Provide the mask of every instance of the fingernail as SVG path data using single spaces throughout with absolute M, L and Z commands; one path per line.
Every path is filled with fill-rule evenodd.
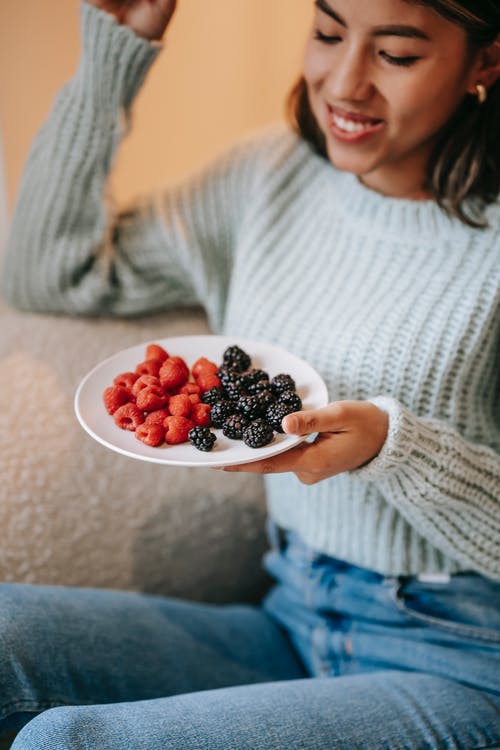
M 282 421 L 282 426 L 285 432 L 293 433 L 297 431 L 298 426 L 298 422 L 297 418 L 290 416 L 286 416 Z

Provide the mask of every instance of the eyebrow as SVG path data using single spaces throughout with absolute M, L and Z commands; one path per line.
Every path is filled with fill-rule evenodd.
M 430 41 L 430 37 L 423 31 L 416 27 L 404 25 L 388 25 L 386 26 L 376 27 L 372 35 L 376 37 L 383 36 L 394 36 L 410 38 L 415 38 L 427 41 Z M 326 0 L 315 0 L 315 6 L 346 28 L 347 24 L 343 18 L 327 4 Z

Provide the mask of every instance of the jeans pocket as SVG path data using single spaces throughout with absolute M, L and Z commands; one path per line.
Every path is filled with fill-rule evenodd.
M 455 583 L 452 576 L 449 584 L 422 584 L 414 579 L 399 578 L 395 580 L 391 590 L 392 601 L 400 613 L 411 620 L 465 640 L 492 646 L 500 646 L 500 629 L 498 625 L 499 614 L 498 609 L 498 598 L 491 599 L 486 594 L 482 597 L 476 593 L 472 596 Z

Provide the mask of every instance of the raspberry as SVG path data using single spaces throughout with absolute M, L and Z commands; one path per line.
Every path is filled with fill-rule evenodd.
M 140 375 L 148 375 L 158 377 L 160 369 L 162 365 L 162 361 L 158 359 L 149 359 L 137 365 L 136 369 L 136 373 Z
M 116 424 L 122 429 L 131 431 L 135 431 L 136 428 L 144 422 L 144 418 L 140 409 L 134 403 L 127 403 L 119 408 L 113 415 Z
M 250 423 L 243 431 L 243 440 L 246 445 L 252 448 L 257 448 L 262 447 L 268 444 L 272 441 L 274 434 L 272 427 L 263 419 L 259 418 Z
M 182 416 L 169 416 L 164 420 L 165 434 L 165 442 L 169 444 L 179 444 L 187 441 L 189 431 L 192 429 L 193 425 L 192 421 Z
M 113 381 L 113 385 L 121 386 L 131 391 L 134 384 L 139 377 L 139 373 L 129 372 L 124 372 L 115 377 Z
M 144 424 L 159 424 L 163 426 L 164 421 L 167 416 L 169 416 L 169 411 L 165 408 L 163 409 L 159 409 L 151 412 L 146 415 Z
M 282 423 L 283 417 L 295 410 L 287 404 L 280 402 L 275 402 L 268 407 L 265 414 L 266 420 L 272 427 L 277 432 L 283 433 Z
M 293 379 L 289 374 L 281 373 L 272 378 L 271 383 L 273 391 L 278 394 L 284 391 L 294 391 L 296 387 L 295 381 Z
M 138 394 L 143 388 L 148 387 L 155 387 L 160 386 L 159 379 L 153 376 L 147 375 L 141 375 L 135 382 L 132 387 L 132 395 L 136 398 Z
M 173 357 L 170 357 L 164 361 L 159 372 L 159 377 L 161 385 L 166 389 L 173 391 L 184 385 L 187 382 L 189 373 L 185 364 L 175 360 Z
M 112 415 L 122 406 L 132 400 L 129 390 L 121 386 L 116 385 L 106 388 L 103 394 L 103 399 L 105 407 L 108 413 Z
M 152 343 L 147 346 L 146 351 L 145 359 L 147 360 L 154 359 L 159 360 L 162 362 L 166 360 L 169 356 L 167 352 L 163 347 L 158 344 Z
M 190 395 L 195 394 L 199 394 L 200 392 L 200 387 L 196 383 L 188 382 L 179 389 L 179 393 L 184 394 Z
M 204 357 L 201 357 L 194 363 L 191 369 L 192 375 L 196 378 L 201 375 L 215 374 L 218 370 L 218 366 L 213 362 Z
M 222 427 L 225 420 L 230 414 L 234 414 L 236 411 L 236 407 L 234 403 L 226 400 L 222 400 L 215 403 L 211 408 L 211 418 L 213 426 L 218 428 Z
M 236 439 L 241 440 L 243 436 L 243 430 L 250 424 L 250 420 L 246 417 L 238 414 L 234 414 L 227 417 L 222 426 L 222 431 L 225 436 L 231 439 Z
M 136 405 L 143 411 L 152 411 L 157 410 L 165 406 L 167 398 L 163 390 L 160 386 L 147 386 L 139 391 L 136 401 Z
M 192 404 L 197 404 L 201 403 L 201 399 L 200 395 L 196 393 L 193 393 L 188 396 Z
M 219 378 L 214 374 L 201 374 L 197 379 L 197 383 L 202 393 L 215 387 L 220 387 L 221 384 Z
M 193 405 L 192 408 L 191 417 L 196 427 L 197 426 L 209 426 L 211 423 L 211 407 L 207 404 L 199 403 Z
M 242 372 L 246 370 L 250 367 L 251 361 L 249 355 L 236 345 L 226 348 L 223 354 L 223 366 Z
M 302 407 L 302 402 L 299 396 L 295 391 L 291 390 L 285 390 L 279 394 L 278 401 L 287 405 L 291 407 L 291 411 L 299 411 Z
M 165 434 L 165 430 L 162 424 L 150 423 L 145 422 L 137 427 L 135 433 L 137 439 L 149 446 L 155 447 L 163 442 Z
M 168 404 L 168 408 L 171 415 L 176 416 L 188 417 L 191 413 L 192 408 L 192 404 L 190 400 L 188 395 L 184 394 L 178 394 L 170 397 Z
M 216 435 L 209 430 L 208 427 L 196 426 L 189 431 L 189 439 L 194 447 L 205 452 L 211 451 L 216 441 Z
M 186 380 L 190 379 L 189 378 L 189 369 L 187 364 L 183 358 L 179 356 L 176 356 L 172 355 L 172 356 L 168 358 L 180 365 L 185 372 L 186 374 Z

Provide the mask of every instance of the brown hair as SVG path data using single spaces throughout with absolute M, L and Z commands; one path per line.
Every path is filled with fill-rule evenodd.
M 496 201 L 500 192 L 500 79 L 488 89 L 487 100 L 481 105 L 475 96 L 468 95 L 450 120 L 442 130 L 427 164 L 426 187 L 441 208 L 472 227 L 485 227 L 484 210 L 487 205 Z M 466 31 L 471 52 L 475 52 L 493 43 L 500 33 L 500 6 L 496 0 L 405 0 L 410 3 L 428 6 Z M 287 100 L 287 116 L 294 130 L 306 140 L 319 155 L 327 159 L 325 138 L 318 125 L 310 107 L 305 79 L 301 77 L 290 91 Z

